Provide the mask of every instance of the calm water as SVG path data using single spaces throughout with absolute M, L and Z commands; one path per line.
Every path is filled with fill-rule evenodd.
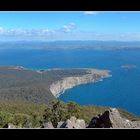
M 140 51 L 112 51 L 106 51 L 84 50 L 63 50 L 59 51 L 59 50 L 55 51 L 45 50 L 0 50 L 0 65 L 21 65 L 28 68 L 37 69 L 60 68 L 91 68 L 108 69 L 112 71 L 112 77 L 104 80 L 95 84 L 90 84 L 78 86 L 66 91 L 65 93 L 58 98 L 66 102 L 69 101 L 75 101 L 80 104 L 85 105 L 89 104 L 109 106 L 118 107 L 126 109 L 131 112 L 140 115 Z M 125 64 L 133 64 L 138 67 L 130 69 L 124 69 L 120 66 Z

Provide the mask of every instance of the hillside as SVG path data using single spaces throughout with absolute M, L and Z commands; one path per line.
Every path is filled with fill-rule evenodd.
M 49 102 L 49 105 L 43 104 L 28 103 L 26 102 L 1 101 L 0 104 L 0 128 L 4 128 L 3 127 L 7 128 L 7 125 L 10 124 L 14 125 L 14 127 L 19 128 L 41 128 L 45 122 L 51 120 L 49 119 L 54 119 L 58 121 L 64 121 L 72 116 L 76 116 L 79 119 L 83 119 L 87 125 L 90 121 L 93 117 L 105 112 L 105 111 L 109 109 L 109 107 L 93 106 L 80 106 L 72 102 L 70 102 L 66 104 L 62 102 L 57 101 Z M 120 109 L 119 110 L 120 114 L 122 118 L 128 119 L 131 121 L 140 121 L 140 118 L 124 110 Z M 54 105 L 58 105 L 57 106 L 53 115 L 51 114 L 50 109 L 54 108 Z M 57 113 L 60 113 L 60 116 L 57 116 Z M 73 110 L 69 111 L 68 111 L 68 108 Z

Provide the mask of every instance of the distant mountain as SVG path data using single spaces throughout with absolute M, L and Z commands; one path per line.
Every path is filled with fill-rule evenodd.
M 58 49 L 87 49 L 104 50 L 119 50 L 121 49 L 125 50 L 140 49 L 140 41 L 95 41 L 97 40 L 91 41 L 53 41 L 49 42 L 41 41 L 24 41 L 24 40 L 22 41 L 0 42 L 0 49 L 14 49 L 12 48 L 18 49 L 20 48 L 25 49 L 47 49 L 51 50 Z

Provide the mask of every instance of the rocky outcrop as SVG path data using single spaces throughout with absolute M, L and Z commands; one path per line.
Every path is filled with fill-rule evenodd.
M 58 123 L 57 129 L 58 128 L 66 128 L 73 129 L 71 128 L 81 129 L 86 128 L 86 125 L 84 120 L 80 119 L 76 119 L 76 117 L 72 116 L 74 117 L 72 117 L 64 122 L 62 122 Z
M 94 82 L 92 83 L 99 81 L 104 78 L 106 78 L 112 76 L 107 73 L 110 71 L 91 69 L 87 69 L 87 73 L 89 73 L 81 76 L 66 77 L 61 80 L 56 81 L 50 85 L 50 90 L 52 94 L 56 97 L 59 97 L 60 94 L 64 93 L 65 90 L 72 88 L 75 86 L 83 84 L 91 83 Z
M 99 114 L 98 116 L 92 118 L 91 122 L 89 123 L 88 128 L 140 128 L 140 122 L 138 121 L 136 121 L 134 122 L 124 118 L 122 118 L 119 112 L 116 108 L 110 108 L 109 110 L 104 112 L 103 114 Z
M 84 120 L 82 119 L 77 119 L 77 118 L 73 116 L 69 119 L 68 119 L 65 121 L 58 122 L 57 128 L 64 128 L 73 129 L 73 128 L 77 129 L 94 128 L 140 128 L 140 121 L 131 121 L 125 118 L 121 117 L 120 113 L 119 113 L 118 109 L 114 108 L 110 108 L 110 109 L 105 111 L 105 112 L 94 117 L 93 117 L 89 123 L 90 124 L 86 124 Z M 47 122 L 49 123 L 44 123 L 43 128 L 54 128 L 51 122 Z
M 92 118 L 92 119 L 89 124 L 87 128 L 108 128 L 112 127 L 111 121 L 109 117 L 109 111 L 106 111 L 102 114 L 100 114 Z

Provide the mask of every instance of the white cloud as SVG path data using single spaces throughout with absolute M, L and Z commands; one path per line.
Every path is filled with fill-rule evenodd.
M 0 32 L 1 34 L 4 30 L 4 28 L 2 27 L 0 27 Z
M 96 15 L 100 12 L 92 11 L 84 11 L 83 13 L 86 15 Z
M 65 32 L 70 32 L 75 30 L 76 28 L 76 24 L 74 23 L 69 23 L 65 25 L 62 25 L 64 26 L 60 29 Z
M 0 36 L 12 36 L 10 37 L 15 36 L 46 36 L 52 34 L 50 35 L 57 33 L 63 33 L 61 32 L 65 33 L 63 32 L 68 33 L 73 31 L 77 28 L 76 27 L 75 23 L 71 22 L 73 23 L 69 23 L 65 25 L 64 25 L 61 27 L 57 29 L 52 29 L 50 30 L 46 28 L 42 29 L 23 29 L 19 28 L 15 29 L 8 29 L 1 27 L 0 28 Z
M 14 37 L 14 39 L 18 38 L 22 40 L 23 38 L 32 39 L 49 39 L 49 40 L 62 37 L 66 38 L 64 37 L 66 36 L 70 36 L 71 33 L 75 31 L 76 27 L 76 24 L 72 22 L 67 24 L 66 24 L 59 28 L 55 29 L 50 29 L 46 28 L 42 29 L 26 29 L 18 28 L 12 29 L 8 29 L 1 27 L 0 28 L 0 41 L 3 38 L 13 39 Z

